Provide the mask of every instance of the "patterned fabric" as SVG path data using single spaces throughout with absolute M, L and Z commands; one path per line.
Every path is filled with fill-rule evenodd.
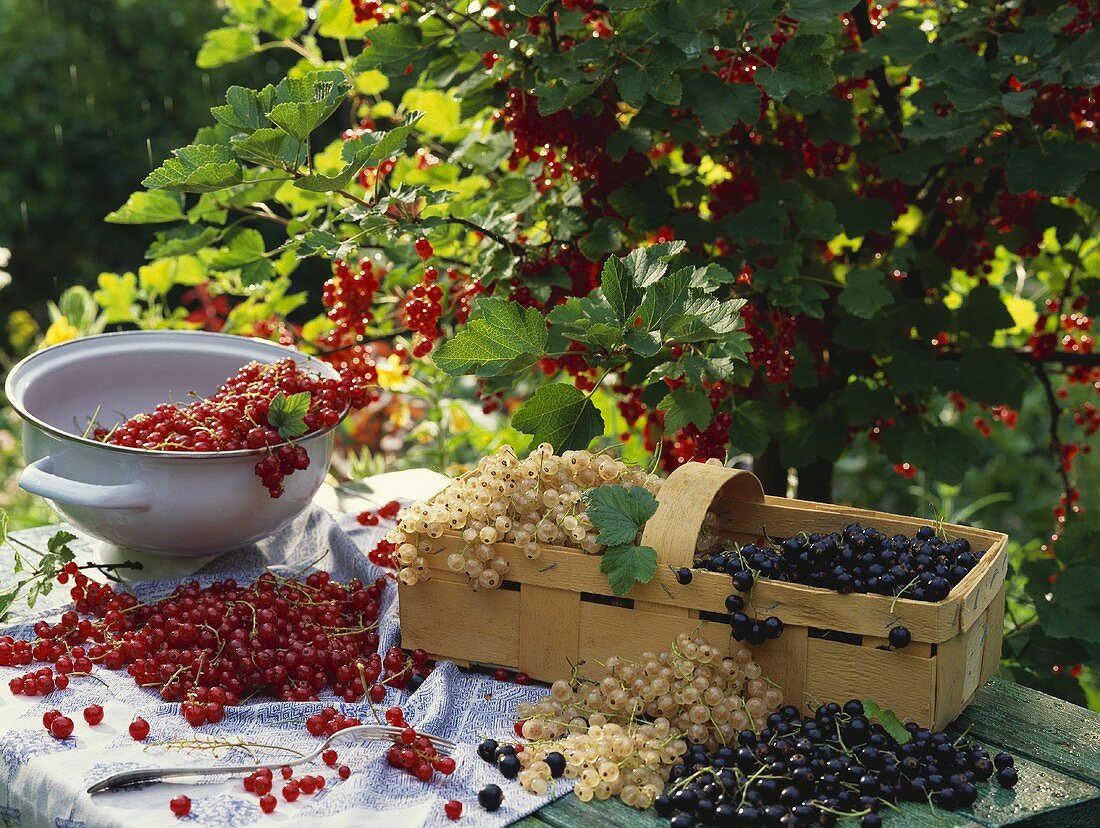
M 562 779 L 547 797 L 535 797 L 476 757 L 476 744 L 484 737 L 509 738 L 516 704 L 545 692 L 542 688 L 517 686 L 443 662 L 414 694 L 390 690 L 385 705 L 401 704 L 414 727 L 458 742 L 456 773 L 426 784 L 385 764 L 385 743 L 347 743 L 334 746 L 353 773 L 345 782 L 319 761 L 296 772 L 325 775 L 326 788 L 290 804 L 279 797 L 274 815 L 262 814 L 255 796 L 244 791 L 239 778 L 205 777 L 198 781 L 168 782 L 89 797 L 86 786 L 109 774 L 130 768 L 211 763 L 210 752 L 188 753 L 152 744 L 194 738 L 240 739 L 269 748 L 251 747 L 260 760 L 294 756 L 281 747 L 309 753 L 321 742 L 304 731 L 305 718 L 327 704 L 367 722 L 373 720 L 368 704 L 350 705 L 334 699 L 305 703 L 254 700 L 238 708 L 227 708 L 223 722 L 192 729 L 178 713 L 178 705 L 164 703 L 155 691 L 138 688 L 127 674 L 96 668 L 102 682 L 77 676 L 67 689 L 42 697 L 11 696 L 7 680 L 26 671 L 0 667 L 0 826 L 11 828 L 170 826 L 186 823 L 230 827 L 273 824 L 292 816 L 295 826 L 378 828 L 450 825 L 442 806 L 450 798 L 464 802 L 463 828 L 492 828 L 518 819 L 570 790 Z M 381 573 L 365 557 L 386 529 L 361 527 L 347 516 L 337 521 L 326 511 L 314 507 L 281 532 L 253 547 L 224 555 L 194 575 L 202 585 L 227 577 L 250 583 L 267 567 L 280 574 L 296 573 L 311 565 L 329 570 L 337 580 L 373 580 Z M 29 612 L 24 608 L 0 633 L 33 638 L 33 621 L 56 616 L 68 602 L 68 589 L 59 587 Z M 380 623 L 381 650 L 399 641 L 396 587 L 386 591 Z M 74 737 L 59 742 L 48 735 L 40 722 L 43 712 L 56 707 L 75 721 Z M 506 791 L 503 807 L 491 815 L 477 805 L 477 790 L 493 781 Z M 174 582 L 152 581 L 134 584 L 138 597 L 152 599 L 171 593 Z M 131 740 L 126 728 L 136 714 L 152 725 L 148 745 Z M 171 814 L 167 801 L 181 792 L 192 799 L 192 813 L 181 821 Z M 56 527 L 43 527 L 18 534 L 20 539 L 41 549 Z M 253 761 L 243 748 L 219 750 L 215 761 L 231 765 Z M 93 728 L 85 724 L 80 711 L 95 702 L 106 710 L 102 724 Z M 0 555 L 0 585 L 13 580 L 11 555 Z M 92 542 L 74 542 L 80 563 L 91 558 Z M 439 618 L 442 624 L 462 624 L 462 618 Z M 276 772 L 274 794 L 282 787 Z

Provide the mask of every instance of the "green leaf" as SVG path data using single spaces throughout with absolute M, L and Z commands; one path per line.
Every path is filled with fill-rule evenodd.
M 625 325 L 632 320 L 642 300 L 642 293 L 635 284 L 631 273 L 622 259 L 611 257 L 605 262 L 601 275 L 601 288 L 606 299 L 611 306 L 620 325 Z
M 303 156 L 303 142 L 288 135 L 283 130 L 272 127 L 265 127 L 256 130 L 250 134 L 234 136 L 231 140 L 231 146 L 238 156 L 245 160 L 253 160 L 271 167 L 281 167 L 284 163 L 297 167 Z
M 835 76 L 824 56 L 827 51 L 829 40 L 824 35 L 796 35 L 781 51 L 775 67 L 761 66 L 756 72 L 755 81 L 772 98 L 783 101 L 793 92 L 807 97 L 824 94 L 833 88 L 836 82 Z
M 68 544 L 77 539 L 77 536 L 67 531 L 62 530 L 54 533 L 47 541 L 47 549 L 49 553 L 57 556 L 61 562 L 66 563 L 74 559 L 74 554 L 68 546 Z
M 598 543 L 608 547 L 634 543 L 638 534 L 657 509 L 657 500 L 647 489 L 637 486 L 630 488 L 620 485 L 604 485 L 588 489 L 584 496 L 588 505 L 586 512 L 593 525 L 598 531 Z
M 969 333 L 975 341 L 989 341 L 996 331 L 1013 327 L 1017 324 L 1005 305 L 998 288 L 988 285 L 979 285 L 971 290 L 958 312 L 958 323 L 961 329 Z
M 1037 91 L 1033 89 L 1023 91 L 1006 93 L 1001 96 L 1001 101 L 1004 108 L 1009 114 L 1019 117 L 1026 117 L 1030 114 Z
M 538 98 L 538 109 L 540 114 L 547 115 L 572 107 L 589 97 L 601 88 L 601 83 L 568 83 L 560 80 L 552 83 L 541 84 L 534 90 Z
M 146 251 L 145 258 L 152 260 L 189 254 L 208 246 L 216 241 L 221 232 L 218 228 L 199 225 L 188 225 L 156 234 L 156 239 Z
M 618 596 L 626 596 L 637 582 L 648 583 L 656 573 L 658 561 L 657 553 L 653 548 L 646 546 L 636 546 L 631 543 L 607 548 L 601 557 L 600 571 L 608 576 L 608 580 L 614 594 Z
M 992 405 L 1005 404 L 1017 409 L 1022 405 L 1023 395 L 1035 380 L 1035 376 L 1022 360 L 1006 350 L 989 347 L 967 349 L 957 366 L 958 390 L 974 402 Z
M 619 250 L 622 246 L 623 224 L 616 219 L 604 216 L 597 219 L 592 225 L 589 233 L 579 240 L 578 246 L 582 254 L 591 261 L 600 261 L 608 254 Z
M 647 64 L 631 63 L 622 65 L 615 74 L 615 83 L 625 102 L 636 107 L 641 107 L 649 96 L 660 102 L 673 106 L 680 105 L 683 89 L 681 81 L 676 71 L 684 59 L 683 53 L 672 44 L 664 43 L 659 45 L 643 56 Z
M 404 150 L 406 140 L 422 116 L 423 112 L 412 112 L 406 117 L 406 124 L 384 133 L 367 133 L 355 139 L 344 142 L 341 155 L 348 163 L 337 175 L 309 174 L 295 181 L 295 186 L 301 189 L 319 192 L 330 192 L 342 189 L 347 186 L 363 167 L 373 161 L 378 161 Z
M 254 53 L 257 43 L 255 35 L 247 29 L 236 27 L 227 27 L 212 30 L 206 33 L 195 64 L 203 69 L 216 68 L 237 61 Z
M 675 241 L 636 248 L 629 253 L 625 260 L 631 272 L 634 283 L 640 287 L 644 288 L 659 280 L 666 272 L 671 259 L 685 249 L 685 241 Z
M 759 119 L 761 95 L 755 84 L 730 84 L 724 82 L 712 73 L 699 73 L 685 89 L 684 104 L 691 107 L 705 130 L 712 135 L 720 135 L 728 131 L 739 121 L 752 126 Z
M 540 387 L 513 415 L 512 424 L 519 431 L 533 435 L 531 444 L 550 443 L 557 453 L 586 448 L 592 439 L 604 432 L 603 416 L 590 399 L 571 384 L 551 383 Z
M 468 324 L 439 348 L 434 357 L 435 364 L 448 374 L 457 375 L 474 372 L 477 376 L 486 377 L 515 372 L 525 369 L 544 356 L 548 334 L 543 316 L 534 308 L 524 308 L 517 303 L 498 298 L 486 297 L 475 302 Z
M 239 86 L 230 86 L 226 93 L 226 104 L 213 107 L 210 111 L 217 121 L 237 131 L 244 132 L 251 132 L 268 126 L 267 112 L 271 106 L 275 87 L 269 86 L 259 92 L 255 90 Z
M 356 58 L 353 63 L 353 71 L 357 73 L 393 64 L 405 64 L 421 53 L 421 32 L 417 27 L 398 23 L 392 23 L 379 26 L 369 31 L 367 37 L 369 44 Z
M 748 205 L 737 213 L 724 219 L 723 224 L 733 239 L 743 242 L 754 241 L 764 244 L 778 244 L 783 241 L 785 227 L 788 223 L 788 214 L 780 205 L 771 202 L 759 201 Z
M 682 387 L 668 393 L 656 407 L 665 412 L 665 434 L 675 434 L 691 422 L 701 429 L 705 429 L 710 423 L 713 413 L 708 397 L 703 392 Z
M 283 102 L 276 103 L 266 115 L 269 120 L 289 135 L 301 141 L 305 140 L 311 132 L 327 120 L 346 99 L 348 84 L 342 75 L 337 76 L 328 71 L 314 73 L 302 79 L 285 78 L 275 90 L 274 100 Z
M 180 220 L 184 218 L 182 207 L 183 197 L 167 192 L 155 191 L 139 191 L 131 194 L 124 205 L 107 215 L 104 220 L 109 223 L 126 224 L 138 224 L 161 223 Z
M 209 267 L 214 270 L 232 270 L 265 258 L 265 248 L 263 236 L 258 230 L 251 228 L 239 228 L 226 236 L 226 246 L 210 260 Z
M 210 192 L 241 183 L 243 174 L 239 163 L 229 148 L 221 145 L 197 144 L 173 150 L 174 158 L 167 159 L 161 166 L 147 175 L 141 184 L 150 189 L 161 189 L 197 193 Z
M 94 299 L 104 311 L 106 324 L 125 323 L 132 323 L 134 316 L 134 304 L 137 298 L 137 276 L 133 273 L 118 274 L 105 272 L 98 275 L 98 288 L 93 294 Z
M 865 714 L 868 718 L 878 721 L 887 732 L 900 744 L 907 744 L 913 737 L 893 711 L 881 708 L 876 702 L 866 699 L 862 701 Z
M 882 308 L 893 302 L 893 296 L 884 284 L 885 276 L 882 272 L 862 269 L 852 271 L 847 274 L 845 287 L 839 296 L 838 301 L 851 315 L 870 320 Z
M 1072 196 L 1083 182 L 1090 171 L 1100 169 L 1100 149 L 1090 144 L 1051 141 L 1043 146 L 1031 146 L 1022 148 L 1012 153 L 1005 164 L 1008 189 L 1015 193 L 1023 193 L 1034 190 L 1049 196 Z
M 683 302 L 687 299 L 693 268 L 683 268 L 675 273 L 665 276 L 647 287 L 639 311 L 646 331 L 662 330 L 666 322 L 682 309 Z
M 281 390 L 270 402 L 267 415 L 268 424 L 277 430 L 280 436 L 287 440 L 300 436 L 306 432 L 307 428 L 304 418 L 309 410 L 311 402 L 311 396 L 309 392 L 300 392 L 286 396 Z

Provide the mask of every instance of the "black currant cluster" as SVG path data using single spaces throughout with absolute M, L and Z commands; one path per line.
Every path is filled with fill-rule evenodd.
M 969 806 L 978 798 L 977 785 L 995 776 L 1002 787 L 1012 788 L 1018 780 L 1012 756 L 1003 753 L 991 758 L 985 748 L 964 739 L 907 723 L 908 740 L 901 744 L 879 724 L 868 721 L 861 702 L 853 699 L 842 706 L 834 703 L 819 706 L 813 717 L 802 717 L 793 705 L 768 716 L 767 725 L 759 734 L 748 730 L 739 733 L 737 746 L 724 746 L 709 754 L 701 745 L 691 745 L 682 762 L 672 767 L 668 790 L 653 803 L 658 814 L 670 819 L 670 828 L 765 826 L 832 826 L 842 817 L 860 817 L 860 828 L 876 828 L 882 824 L 880 809 L 901 802 L 930 802 L 946 810 Z
M 734 594 L 728 596 L 725 601 L 725 606 L 730 615 L 731 636 L 740 641 L 745 641 L 752 645 L 757 645 L 766 640 L 778 638 L 782 634 L 784 627 L 782 620 L 775 616 L 769 616 L 761 621 L 750 618 L 745 612 L 745 600 L 739 595 Z
M 968 574 L 982 557 L 982 551 L 973 551 L 965 538 L 948 541 L 937 536 L 931 527 L 920 527 L 912 538 L 899 534 L 888 536 L 874 528 L 851 524 L 841 532 L 801 534 L 783 539 L 769 546 L 747 544 L 739 549 L 698 555 L 693 562 L 694 568 L 730 574 L 735 590 L 748 592 L 757 577 L 831 589 L 841 593 L 871 593 L 931 602 L 941 601 Z

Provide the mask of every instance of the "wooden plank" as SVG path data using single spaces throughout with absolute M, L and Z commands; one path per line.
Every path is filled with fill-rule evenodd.
M 946 602 L 930 603 L 877 595 L 841 595 L 835 591 L 775 581 L 760 580 L 748 595 L 748 607 L 758 615 L 777 615 L 787 625 L 837 629 L 861 635 L 882 636 L 891 627 L 899 623 L 908 628 L 916 641 L 939 643 L 956 635 L 959 630 L 959 608 Z M 613 595 L 605 575 L 599 571 L 600 557 L 560 547 L 545 547 L 537 560 L 529 560 L 513 544 L 497 544 L 498 550 L 512 561 L 507 580 L 609 596 Z M 725 614 L 725 598 L 733 591 L 728 575 L 698 571 L 689 585 L 680 585 L 668 567 L 660 567 L 648 584 L 636 584 L 628 597 L 637 601 Z M 427 556 L 426 560 L 433 573 L 446 571 L 446 552 L 461 551 L 465 544 L 459 536 L 446 533 L 439 540 L 441 553 Z
M 733 645 L 728 626 L 715 622 L 700 622 L 694 619 L 671 616 L 661 613 L 652 613 L 582 601 L 580 611 L 580 625 L 584 633 L 581 639 L 579 654 L 581 661 L 592 660 L 603 661 L 611 655 L 630 660 L 636 660 L 646 651 L 657 653 L 668 650 L 677 635 L 698 630 L 698 634 L 724 654 L 729 655 Z
M 934 708 L 935 665 L 939 658 L 927 659 L 907 655 L 903 652 L 892 652 L 866 649 L 855 645 L 812 637 L 808 641 L 805 690 L 806 700 L 813 704 L 829 701 L 844 702 L 851 698 L 882 699 L 903 721 L 911 719 L 925 725 L 930 723 Z
M 807 665 L 808 631 L 806 627 L 786 627 L 778 639 L 767 641 L 752 648 L 762 671 L 762 675 L 782 690 L 785 703 L 792 704 L 804 712 L 814 709 L 805 700 L 803 690 L 806 681 Z
M 914 641 L 904 649 L 904 654 L 924 658 L 929 658 L 932 656 L 931 645 L 927 643 Z M 862 644 L 861 646 L 873 649 L 891 649 L 888 637 L 883 637 L 863 636 Z
M 969 810 L 975 820 L 990 826 L 1048 826 L 1060 828 L 1096 828 L 1100 823 L 1100 788 L 1017 755 L 1016 766 L 1020 780 L 1015 789 L 1004 789 L 995 783 L 978 785 L 979 798 Z
M 668 820 L 659 818 L 653 810 L 641 811 L 622 804 L 617 798 L 601 801 L 595 799 L 584 804 L 571 793 L 537 812 L 537 816 L 555 828 L 579 828 L 583 826 L 598 826 L 602 828 L 668 828 Z
M 580 597 L 576 592 L 524 584 L 519 594 L 519 669 L 531 676 L 553 681 L 557 678 L 568 677 L 572 666 L 579 659 Z
M 1100 787 L 1100 714 L 1000 678 L 994 678 L 979 689 L 972 704 L 949 728 L 954 732 L 968 731 L 982 742 L 1006 750 Z
M 496 590 L 473 593 L 464 576 L 460 576 L 464 584 L 437 577 L 409 588 L 415 591 L 413 600 L 400 600 L 399 607 L 403 646 L 411 649 L 419 648 L 451 658 L 490 664 L 517 665 L 519 657 L 519 637 L 515 632 L 519 617 L 519 592 Z

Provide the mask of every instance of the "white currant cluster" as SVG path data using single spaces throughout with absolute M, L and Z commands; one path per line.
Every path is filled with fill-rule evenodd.
M 647 808 L 660 793 L 669 768 L 683 752 L 683 739 L 715 749 L 720 745 L 735 744 L 739 730 L 764 728 L 767 715 L 782 706 L 783 694 L 763 678 L 749 648 L 741 648 L 730 658 L 701 638 L 681 634 L 668 652 L 643 654 L 639 662 L 610 657 L 598 677 L 555 681 L 549 695 L 534 703 L 520 703 L 516 709 L 523 736 L 533 741 L 519 756 L 530 764 L 556 749 L 567 758 L 566 775 L 580 779 L 575 791 L 582 800 L 619 795 L 628 806 Z M 532 763 L 525 787 L 536 793 L 545 790 L 540 766 Z M 606 761 L 618 766 L 618 775 L 607 767 Z M 523 757 L 529 750 L 533 753 L 526 761 Z
M 584 492 L 599 485 L 643 486 L 656 495 L 661 479 L 612 457 L 583 450 L 555 455 L 551 445 L 543 442 L 522 461 L 508 445 L 481 459 L 473 470 L 459 478 L 431 500 L 405 508 L 398 517 L 398 526 L 386 536 L 396 547 L 394 555 L 400 565 L 399 578 L 407 586 L 424 579 L 428 571 L 424 557 L 442 547 L 444 532 L 461 533 L 463 549 L 449 553 L 446 564 L 453 571 L 466 573 L 475 588 L 497 588 L 511 565 L 496 544 L 506 543 L 518 546 L 529 560 L 538 558 L 544 545 L 564 546 L 597 555 L 601 550 L 596 531 L 585 512 Z
M 626 805 L 646 810 L 663 790 L 670 769 L 688 750 L 681 734 L 672 729 L 667 719 L 659 718 L 651 723 L 635 722 L 624 725 L 608 721 L 600 714 L 593 714 L 589 726 L 555 740 L 528 744 L 517 755 L 522 768 L 517 779 L 525 789 L 540 796 L 547 791 L 551 778 L 550 766 L 543 760 L 550 752 L 560 752 L 566 759 L 564 777 L 577 780 L 573 791 L 583 801 L 604 800 L 617 795 Z

